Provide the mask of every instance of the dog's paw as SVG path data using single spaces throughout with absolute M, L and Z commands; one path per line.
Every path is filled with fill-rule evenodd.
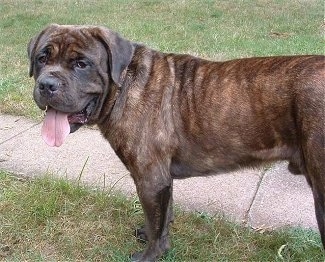
M 134 231 L 134 236 L 136 237 L 137 241 L 144 243 L 148 241 L 148 238 L 145 232 L 145 228 L 143 227 L 139 228 Z
M 130 261 L 133 262 L 139 262 L 144 260 L 142 260 L 143 254 L 143 252 L 138 252 L 134 253 L 132 256 L 131 254 Z
M 132 262 L 153 262 L 157 261 L 157 259 L 162 255 L 155 252 L 148 252 L 148 250 L 147 250 L 143 252 L 137 252 L 133 254 L 130 258 Z

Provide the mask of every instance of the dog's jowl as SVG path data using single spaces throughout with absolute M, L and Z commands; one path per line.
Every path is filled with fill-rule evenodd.
M 138 235 L 148 241 L 145 250 L 132 256 L 132 261 L 155 261 L 170 248 L 168 231 L 169 223 L 173 220 L 172 203 L 172 182 L 174 178 L 212 175 L 246 166 L 256 166 L 263 163 L 278 160 L 288 160 L 291 173 L 304 174 L 313 192 L 317 220 L 323 244 L 325 245 L 325 134 L 325 57 L 317 55 L 251 58 L 220 62 L 214 62 L 187 55 L 160 53 L 141 44 L 134 43 L 103 27 L 50 25 L 32 39 L 27 47 L 30 60 L 30 75 L 35 77 L 34 99 L 39 108 L 46 111 L 42 132 L 43 139 L 51 146 L 61 146 L 68 134 L 75 131 L 82 125 L 98 125 L 101 132 L 130 172 L 135 184 L 145 215 L 145 227 L 137 231 Z

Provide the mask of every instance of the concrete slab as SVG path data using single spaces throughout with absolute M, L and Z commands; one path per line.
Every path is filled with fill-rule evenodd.
M 48 173 L 51 173 L 57 176 L 64 177 L 77 180 L 80 174 L 83 181 L 95 186 L 104 186 L 105 179 L 105 187 L 109 187 L 119 181 L 116 185 L 116 189 L 131 193 L 134 192 L 133 182 L 129 176 L 127 171 L 115 154 L 107 142 L 103 139 L 98 131 L 87 129 L 80 129 L 77 133 L 69 135 L 65 143 L 60 148 L 50 147 L 45 144 L 42 139 L 40 133 L 40 124 L 21 133 L 14 138 L 0 145 L 0 159 L 4 159 L 0 163 L 0 168 L 22 174 L 32 176 Z
M 212 215 L 217 214 L 222 214 L 234 221 L 241 223 L 245 222 L 252 201 L 255 195 L 260 179 L 261 170 L 239 170 L 241 171 L 217 175 L 216 176 L 192 178 L 184 180 L 174 180 L 174 197 L 176 202 L 180 204 L 184 208 L 190 210 L 195 210 L 201 212 L 207 212 Z
M 274 166 L 273 168 L 266 172 L 264 176 L 251 208 L 249 215 L 249 223 L 254 227 L 261 227 L 266 226 L 274 228 L 291 225 L 300 226 L 308 228 L 317 228 L 317 224 L 315 216 L 314 205 L 311 191 L 306 181 L 304 176 L 294 175 L 287 170 L 287 163 L 283 162 Z
M 0 115 L 0 144 L 20 133 L 25 131 L 38 124 L 36 122 L 22 117 L 16 116 L 14 116 Z

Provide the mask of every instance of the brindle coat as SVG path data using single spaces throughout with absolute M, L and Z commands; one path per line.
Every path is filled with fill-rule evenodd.
M 146 249 L 132 256 L 134 261 L 154 261 L 169 249 L 168 225 L 173 220 L 172 203 L 172 179 L 210 175 L 276 160 L 288 160 L 290 172 L 304 174 L 313 192 L 317 220 L 323 244 L 325 245 L 324 207 L 325 177 L 324 107 L 325 101 L 325 83 L 324 56 L 311 55 L 305 56 L 251 58 L 220 62 L 213 62 L 188 55 L 166 54 L 150 49 L 146 46 L 128 41 L 110 30 L 100 27 L 66 26 L 50 25 L 30 41 L 28 51 L 31 62 L 30 74 L 35 76 L 36 83 L 34 93 L 35 101 L 41 109 L 48 107 L 71 114 L 69 118 L 72 132 L 82 124 L 72 120 L 74 114 L 87 107 L 86 124 L 97 124 L 100 130 L 130 172 L 135 183 L 145 216 L 145 228 L 138 231 L 140 237 L 149 240 Z M 81 60 L 84 64 L 80 67 L 74 66 Z

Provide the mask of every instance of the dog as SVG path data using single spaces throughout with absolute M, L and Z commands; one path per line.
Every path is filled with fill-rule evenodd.
M 96 125 L 129 171 L 134 181 L 145 214 L 145 227 L 136 231 L 137 237 L 148 241 L 145 250 L 132 255 L 132 261 L 155 261 L 170 248 L 168 228 L 173 219 L 172 198 L 173 179 L 212 175 L 230 171 L 243 167 L 253 167 L 270 161 L 288 160 L 291 173 L 305 175 L 313 194 L 317 221 L 323 245 L 325 246 L 325 134 L 325 56 L 315 55 L 248 58 L 219 62 L 211 61 L 188 55 L 158 52 L 143 45 L 129 41 L 105 27 L 58 25 L 52 24 L 32 38 L 28 46 L 28 54 L 30 61 L 30 75 L 35 78 L 34 99 L 39 108 L 46 111 L 42 131 L 43 138 L 49 146 L 61 146 L 67 136 L 83 125 Z

